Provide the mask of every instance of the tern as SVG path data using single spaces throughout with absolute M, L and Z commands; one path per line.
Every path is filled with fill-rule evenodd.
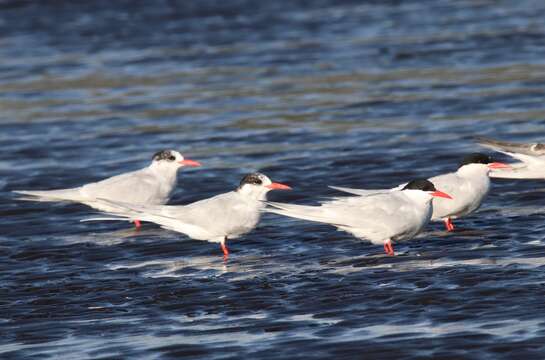
M 429 180 L 449 193 L 455 198 L 451 201 L 443 201 L 443 199 L 436 199 L 433 203 L 433 210 L 432 221 L 443 221 L 448 232 L 453 231 L 455 227 L 451 219 L 457 219 L 473 213 L 479 208 L 489 192 L 490 188 L 490 176 L 491 170 L 498 169 L 507 169 L 511 167 L 503 163 L 494 161 L 490 156 L 480 153 L 473 153 L 464 157 L 457 171 L 432 177 Z
M 427 224 L 430 220 L 432 215 L 432 198 L 437 197 L 451 199 L 450 195 L 436 189 L 435 185 L 430 180 L 418 179 L 408 183 L 402 188 L 366 196 L 346 197 L 339 197 L 322 202 L 320 206 L 311 206 L 290 204 L 274 202 L 266 202 L 270 207 L 265 211 L 300 219 L 330 224 L 359 238 L 369 241 L 374 244 L 380 244 L 384 246 L 384 251 L 389 255 L 395 255 L 392 243 L 411 239 L 419 233 Z
M 443 221 L 448 232 L 453 231 L 455 227 L 451 219 L 457 219 L 467 215 L 475 211 L 479 208 L 489 192 L 490 186 L 490 180 L 489 175 L 492 169 L 510 169 L 509 165 L 494 161 L 490 156 L 480 153 L 473 153 L 464 157 L 457 171 L 435 176 L 429 179 L 434 184 L 448 193 L 454 198 L 451 200 L 439 199 L 434 199 L 433 204 L 433 208 L 432 221 Z M 398 189 L 405 185 L 403 184 L 395 188 L 378 190 L 355 189 L 340 187 L 331 187 L 338 190 L 362 196 L 367 196 L 379 193 L 386 193 Z
M 193 239 L 220 243 L 225 259 L 230 255 L 226 244 L 227 240 L 237 238 L 253 230 L 258 224 L 264 207 L 267 193 L 272 190 L 290 190 L 289 186 L 271 181 L 266 175 L 259 173 L 252 173 L 243 177 L 238 187 L 234 190 L 186 205 L 139 205 L 102 199 L 111 210 L 106 213 L 117 216 L 113 218 L 90 218 L 82 221 L 111 220 L 131 220 L 137 218 L 141 220 L 155 223 L 166 229 L 184 234 Z
M 151 165 L 142 169 L 117 175 L 97 182 L 89 183 L 79 187 L 66 189 L 35 191 L 20 190 L 13 192 L 26 196 L 21 200 L 48 201 L 69 201 L 82 203 L 96 209 L 103 211 L 113 210 L 104 202 L 98 202 L 98 198 L 114 201 L 121 201 L 129 203 L 145 205 L 162 205 L 168 202 L 176 184 L 178 170 L 185 166 L 201 166 L 199 162 L 192 160 L 186 159 L 176 150 L 162 150 L 153 155 Z M 140 227 L 139 219 L 133 219 L 136 227 Z
M 520 161 L 511 165 L 512 169 L 509 171 L 493 172 L 489 175 L 494 178 L 530 179 L 545 179 L 545 144 L 539 143 L 517 143 L 505 142 L 482 137 L 476 137 L 477 143 L 483 146 L 505 154 Z

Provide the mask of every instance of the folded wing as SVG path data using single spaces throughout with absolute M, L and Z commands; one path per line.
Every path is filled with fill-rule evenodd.
M 131 203 L 142 204 L 148 204 L 152 205 L 165 203 L 169 198 L 160 193 L 160 185 L 157 178 L 145 170 L 145 169 L 135 171 L 118 175 L 98 182 L 92 183 L 82 186 L 80 191 L 83 196 L 90 199 L 96 199 L 100 198 Z

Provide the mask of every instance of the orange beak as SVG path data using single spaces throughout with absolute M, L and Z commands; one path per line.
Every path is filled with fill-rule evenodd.
M 273 190 L 291 190 L 292 188 L 286 185 L 279 183 L 274 182 L 269 185 L 265 186 L 266 187 Z
M 454 199 L 449 195 L 441 191 L 435 191 L 430 194 L 434 197 L 440 197 L 450 199 Z
M 487 165 L 490 169 L 509 169 L 513 168 L 509 165 L 504 163 L 497 162 L 494 162 Z
M 184 159 L 184 160 L 178 162 L 181 164 L 185 166 L 189 166 L 196 167 L 201 166 L 201 164 L 200 162 L 188 159 Z

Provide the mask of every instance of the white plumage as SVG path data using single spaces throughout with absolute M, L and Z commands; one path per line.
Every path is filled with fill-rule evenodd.
M 483 146 L 505 154 L 519 161 L 511 165 L 511 169 L 499 172 L 493 172 L 489 175 L 494 178 L 530 179 L 545 179 L 545 144 L 539 143 L 516 143 L 506 142 L 480 137 L 476 139 L 479 144 Z
M 426 180 L 414 180 L 401 189 L 390 190 L 374 194 L 368 193 L 364 196 L 340 198 L 322 202 L 320 206 L 310 206 L 268 202 L 273 208 L 268 208 L 267 211 L 278 214 L 296 218 L 330 224 L 359 238 L 367 240 L 374 244 L 384 244 L 385 250 L 388 254 L 393 255 L 392 241 L 398 241 L 409 240 L 421 231 L 431 218 L 432 212 L 432 196 L 439 196 L 448 197 L 448 195 L 436 190 L 433 184 Z
M 44 201 L 70 201 L 82 203 L 99 210 L 104 211 L 114 210 L 107 203 L 98 201 L 99 198 L 114 201 L 119 201 L 133 204 L 150 205 L 158 205 L 167 203 L 176 184 L 178 170 L 184 166 L 200 166 L 198 162 L 186 159 L 178 152 L 173 150 L 166 150 L 156 153 L 150 165 L 142 169 L 114 176 L 97 182 L 91 183 L 75 188 L 55 190 L 33 191 L 22 190 L 13 192 L 26 196 L 21 200 Z
M 227 239 L 234 239 L 253 230 L 260 220 L 261 211 L 265 206 L 264 200 L 268 191 L 276 189 L 290 189 L 285 185 L 272 182 L 267 176 L 257 173 L 247 175 L 243 178 L 239 187 L 235 190 L 183 206 L 139 205 L 104 199 L 98 200 L 110 209 L 106 212 L 119 218 L 91 218 L 83 221 L 104 220 L 127 220 L 138 219 L 155 223 L 166 229 L 182 233 L 194 239 L 221 243 L 225 256 L 229 255 L 225 243 Z
M 456 172 L 448 173 L 436 176 L 429 179 L 435 186 L 451 195 L 454 199 L 437 198 L 433 200 L 433 211 L 431 221 L 444 221 L 447 231 L 451 231 L 455 228 L 451 220 L 465 216 L 475 211 L 479 208 L 489 192 L 490 186 L 490 180 L 489 176 L 492 169 L 503 169 L 509 167 L 502 163 L 495 162 L 488 156 L 483 154 L 475 153 L 469 155 L 464 158 L 461 165 Z M 368 196 L 374 194 L 386 193 L 398 190 L 406 184 L 403 184 L 395 188 L 371 190 L 365 189 L 355 189 L 339 187 L 331 187 L 338 190 L 362 196 Z

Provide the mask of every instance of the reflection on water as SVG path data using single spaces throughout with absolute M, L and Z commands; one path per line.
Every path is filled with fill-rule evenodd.
M 183 258 L 172 260 L 162 260 L 146 261 L 139 263 L 133 263 L 109 265 L 106 267 L 111 270 L 126 269 L 131 269 L 141 271 L 141 276 L 149 277 L 153 278 L 158 277 L 171 277 L 196 276 L 195 272 L 200 272 L 205 271 L 207 277 L 218 276 L 229 271 L 235 271 L 238 269 L 231 269 L 220 257 L 214 256 L 208 256 L 210 257 L 194 258 L 189 259 Z

